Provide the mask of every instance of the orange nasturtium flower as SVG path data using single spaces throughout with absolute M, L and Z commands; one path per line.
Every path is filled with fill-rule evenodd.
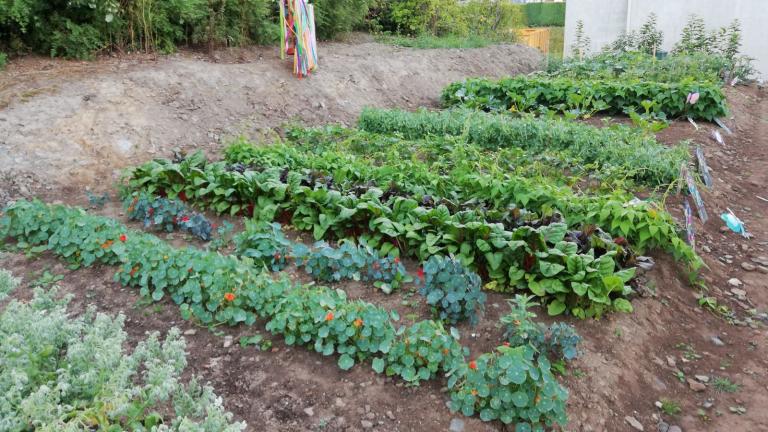
M 359 318 L 353 322 L 354 327 L 359 328 L 363 325 L 363 320 Z
M 229 292 L 225 294 L 224 297 L 225 300 L 231 302 L 235 300 L 235 296 L 234 293 Z
M 471 392 L 471 393 L 473 396 L 477 396 L 478 392 L 476 389 L 472 389 Z
M 469 368 L 472 370 L 476 370 L 477 368 L 477 366 L 476 361 L 473 360 L 469 362 Z
M 101 245 L 102 250 L 103 249 L 107 249 L 112 246 L 112 244 L 115 242 L 112 240 L 107 240 L 106 242 Z
M 332 321 L 334 319 L 334 315 L 333 312 L 329 311 L 326 315 L 325 317 L 325 321 Z

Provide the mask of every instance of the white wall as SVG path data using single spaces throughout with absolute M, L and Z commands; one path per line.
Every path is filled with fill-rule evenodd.
M 695 14 L 703 18 L 707 25 L 711 28 L 726 26 L 737 18 L 741 21 L 742 33 L 742 53 L 756 58 L 755 65 L 764 78 L 768 78 L 768 0 L 567 0 L 565 38 L 565 51 L 567 56 L 575 38 L 575 28 L 578 20 L 583 20 L 585 34 L 591 38 L 593 52 L 597 52 L 605 45 L 611 42 L 626 30 L 629 17 L 629 30 L 638 30 L 651 12 L 658 16 L 658 26 L 664 33 L 663 49 L 668 50 L 677 42 L 689 15 Z

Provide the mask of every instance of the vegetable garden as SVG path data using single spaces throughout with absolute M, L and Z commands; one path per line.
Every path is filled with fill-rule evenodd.
M 711 122 L 729 113 L 721 85 L 721 64 L 702 64 L 686 54 L 659 60 L 632 54 L 569 63 L 547 73 L 496 80 L 470 79 L 447 86 L 442 94 L 443 110 L 364 109 L 354 127 L 288 125 L 272 143 L 256 143 L 240 138 L 212 157 L 200 151 L 151 160 L 126 170 L 118 187 L 125 221 L 79 208 L 27 199 L 11 203 L 0 213 L 0 244 L 5 250 L 54 255 L 72 268 L 101 267 L 114 269 L 114 281 L 153 302 L 173 301 L 183 319 L 214 330 L 216 326 L 262 327 L 289 346 L 299 346 L 334 359 L 341 371 L 364 367 L 411 387 L 436 380 L 445 386 L 451 411 L 513 426 L 515 431 L 542 431 L 567 426 L 566 403 L 569 393 L 559 378 L 579 354 L 580 335 L 559 317 L 589 321 L 633 312 L 633 301 L 642 287 L 639 268 L 650 261 L 644 254 L 667 254 L 694 279 L 704 263 L 685 239 L 684 229 L 667 210 L 666 198 L 685 182 L 680 166 L 693 170 L 690 143 L 664 144 L 640 120 L 663 123 L 680 118 Z M 123 318 L 91 313 L 72 319 L 56 290 L 38 290 L 31 302 L 11 301 L 0 317 L 0 335 L 34 359 L 27 364 L 3 350 L 0 385 L 10 396 L 0 399 L 1 430 L 76 430 L 76 421 L 98 430 L 243 430 L 209 387 L 179 381 L 186 362 L 179 330 L 171 331 L 164 342 L 154 333 L 131 354 L 123 353 Z M 503 295 L 510 307 L 498 324 L 505 334 L 489 352 L 471 352 L 457 326 L 473 326 L 485 319 L 488 295 Z M 403 320 L 398 312 L 364 299 L 353 299 L 339 285 L 345 281 L 359 281 L 378 295 L 415 296 L 430 309 L 430 319 Z M 54 364 L 77 371 L 84 366 L 83 353 L 102 350 L 109 359 L 97 365 L 99 377 L 116 370 L 114 381 L 91 384 L 81 375 L 56 376 Z M 594 115 L 630 115 L 635 126 L 607 123 L 599 127 L 582 120 Z M 0 296 L 11 292 L 19 283 L 0 270 Z M 184 235 L 188 247 L 179 248 L 160 238 L 161 232 Z M 546 326 L 535 321 L 534 305 L 556 321 Z M 152 407 L 159 403 L 173 407 L 174 416 Z M 26 378 L 15 381 L 11 369 L 23 370 Z M 36 324 L 26 329 L 17 326 L 20 319 Z M 36 341 L 25 349 L 19 339 Z

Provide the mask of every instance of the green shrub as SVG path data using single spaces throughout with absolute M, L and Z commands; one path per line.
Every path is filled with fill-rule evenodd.
M 522 9 L 518 6 L 502 0 L 473 0 L 461 3 L 456 0 L 400 0 L 385 0 L 377 3 L 373 9 L 373 26 L 375 30 L 404 35 L 417 36 L 445 36 L 464 37 L 471 36 L 488 38 L 494 40 L 514 40 L 513 29 L 524 25 L 525 19 Z
M 7 54 L 2 52 L 0 52 L 0 71 L 4 70 L 7 64 Z
M 30 50 L 51 55 L 85 59 L 104 49 L 168 52 L 183 44 L 204 44 L 210 46 L 270 42 L 276 40 L 275 24 L 269 21 L 272 14 L 268 0 L 138 0 L 127 2 L 118 2 L 114 0 L 54 0 L 4 0 L 0 5 L 0 41 L 8 41 L 5 47 L 18 51 Z
M 374 0 L 314 0 L 316 23 L 318 38 L 325 39 L 330 39 L 342 33 L 348 32 L 362 26 L 368 14 L 369 7 Z
M 232 415 L 224 410 L 221 400 L 209 386 L 201 386 L 194 376 L 186 385 L 181 382 L 181 375 L 186 365 L 185 343 L 178 329 L 172 328 L 163 341 L 155 331 L 142 341 L 128 354 L 123 347 L 128 336 L 123 329 L 125 317 L 120 315 L 115 318 L 89 310 L 85 315 L 72 319 L 66 308 L 68 299 L 56 300 L 56 288 L 46 292 L 38 288 L 30 303 L 12 301 L 0 315 L 0 337 L 3 342 L 0 358 L 0 429 L 7 431 L 40 430 L 70 431 L 81 430 L 85 425 L 92 430 L 145 430 L 156 427 L 164 431 L 235 432 L 245 430 L 245 423 L 231 423 Z M 169 402 L 172 410 L 162 415 L 158 406 Z
M 552 110 L 578 116 L 590 116 L 596 113 L 615 114 L 624 114 L 631 111 L 642 112 L 647 111 L 670 118 L 684 116 L 711 121 L 727 114 L 726 97 L 718 84 L 688 80 L 672 83 L 662 83 L 639 80 L 598 79 L 594 80 L 573 80 L 568 78 L 515 77 L 497 80 L 471 79 L 454 83 L 445 88 L 442 94 L 443 104 L 448 107 L 457 106 L 493 111 L 538 112 Z M 686 103 L 691 93 L 697 93 L 701 96 L 695 104 Z
M 533 27 L 565 27 L 565 15 L 566 3 L 529 3 L 524 5 L 524 10 L 528 26 Z
M 10 293 L 18 287 L 20 280 L 12 275 L 9 271 L 0 268 L 0 302 L 7 298 Z

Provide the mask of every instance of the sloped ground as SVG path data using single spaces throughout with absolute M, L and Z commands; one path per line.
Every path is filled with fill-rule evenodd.
M 494 76 L 531 70 L 539 58 L 526 48 L 505 46 L 473 50 L 412 51 L 374 44 L 328 44 L 320 72 L 309 80 L 297 81 L 289 76 L 288 65 L 275 60 L 274 49 L 253 49 L 219 54 L 230 62 L 211 63 L 186 53 L 153 61 L 144 57 L 81 64 L 32 59 L 14 65 L 0 77 L 0 98 L 9 104 L 0 113 L 0 199 L 41 194 L 45 199 L 84 205 L 84 186 L 111 192 L 116 170 L 158 156 L 168 156 L 173 147 L 219 150 L 228 137 L 244 134 L 256 137 L 292 118 L 316 124 L 339 120 L 351 125 L 364 105 L 412 107 L 434 105 L 443 85 L 466 76 Z M 710 268 L 702 273 L 712 295 L 736 312 L 737 326 L 697 306 L 696 292 L 674 262 L 659 253 L 656 268 L 648 274 L 649 296 L 634 300 L 634 314 L 609 316 L 599 321 L 572 321 L 584 338 L 583 356 L 573 364 L 565 385 L 571 390 L 569 431 L 633 431 L 625 418 L 630 415 L 650 431 L 656 431 L 660 419 L 685 431 L 768 431 L 768 339 L 764 320 L 768 297 L 768 282 L 758 263 L 768 257 L 768 203 L 757 197 L 768 198 L 768 102 L 764 91 L 743 87 L 727 90 L 734 117 L 726 121 L 734 132 L 723 147 L 707 137 L 714 125 L 702 124 L 700 132 L 681 120 L 660 134 L 660 139 L 671 144 L 687 138 L 704 147 L 716 182 L 713 190 L 702 192 L 711 220 L 704 226 L 697 220 L 698 248 Z M 164 331 L 173 324 L 189 331 L 190 371 L 210 380 L 229 408 L 253 430 L 301 431 L 306 430 L 357 431 L 368 421 L 380 431 L 446 431 L 452 419 L 439 379 L 419 388 L 406 388 L 361 366 L 342 373 L 331 359 L 275 341 L 275 351 L 265 352 L 224 346 L 222 337 L 182 321 L 175 306 L 167 302 L 158 307 L 139 305 L 137 293 L 111 282 L 112 269 L 98 268 L 70 272 L 57 260 L 46 257 L 33 261 L 15 254 L 0 259 L 0 267 L 8 267 L 28 283 L 46 268 L 65 275 L 63 290 L 76 293 L 76 309 L 91 303 L 110 313 L 124 312 L 130 319 L 125 327 L 135 339 L 152 330 Z M 495 324 L 506 311 L 505 298 L 491 293 L 485 318 L 476 329 L 462 327 L 463 341 L 476 353 L 492 349 L 502 334 Z M 421 318 L 426 308 L 404 308 L 399 298 L 382 296 L 359 284 L 339 285 L 351 294 Z M 722 229 L 719 215 L 728 207 L 742 218 L 755 238 L 749 241 Z M 725 376 L 742 387 L 735 393 L 718 393 L 711 382 Z M 463 417 L 466 431 L 500 430 L 501 426 Z M 662 398 L 677 402 L 682 412 L 675 416 L 664 414 L 653 405 Z M 688 381 L 698 375 L 710 379 L 702 391 L 694 391 Z M 738 277 L 746 294 L 739 299 L 726 281 Z M 264 328 L 220 329 L 235 338 Z M 679 198 L 671 197 L 666 204 L 679 217 Z M 120 211 L 113 202 L 103 213 L 120 218 Z M 743 415 L 730 411 L 744 407 Z
M 391 107 L 433 106 L 437 103 L 441 88 L 451 82 L 469 76 L 481 75 L 493 77 L 533 71 L 542 61 L 538 51 L 518 45 L 494 46 L 481 49 L 413 50 L 372 43 L 353 44 L 336 43 L 322 45 L 320 70 L 309 79 L 297 80 L 291 76 L 291 62 L 280 60 L 277 48 L 255 48 L 220 52 L 215 63 L 203 56 L 187 53 L 154 59 L 142 56 L 82 63 L 33 58 L 10 64 L 7 71 L 0 73 L 0 178 L 27 176 L 32 177 L 14 188 L 22 194 L 39 183 L 51 187 L 94 185 L 116 180 L 116 170 L 169 152 L 172 148 L 201 149 L 214 152 L 229 138 L 241 135 L 256 137 L 289 121 L 297 120 L 313 124 L 336 122 L 353 124 L 364 106 Z

